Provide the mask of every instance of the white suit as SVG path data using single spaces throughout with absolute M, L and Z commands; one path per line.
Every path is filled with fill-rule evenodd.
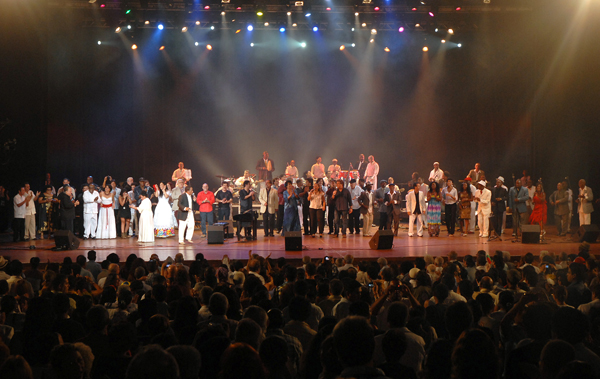
M 418 236 L 423 236 L 423 218 L 426 212 L 426 198 L 422 191 L 417 191 L 418 195 L 419 206 L 421 214 L 415 214 L 417 203 L 414 189 L 406 195 L 406 202 L 407 212 L 410 212 L 409 219 L 409 228 L 408 235 L 413 237 L 413 231 L 415 219 L 417 220 L 417 232 Z
M 491 198 L 492 194 L 491 191 L 486 188 L 482 190 L 477 190 L 474 196 L 479 198 L 478 216 L 478 220 L 480 231 L 479 237 L 488 237 L 489 229 L 489 217 L 491 213 Z
M 98 205 L 101 201 L 100 197 L 97 191 L 92 192 L 86 191 L 83 195 L 83 199 L 84 203 L 83 207 L 84 215 L 84 237 L 86 238 L 90 237 L 95 238 L 96 234 L 97 225 L 98 209 Z

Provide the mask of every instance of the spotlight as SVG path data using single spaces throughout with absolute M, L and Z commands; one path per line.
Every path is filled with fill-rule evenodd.
M 207 4 L 204 8 L 205 10 L 209 10 L 210 8 L 209 4 L 208 6 Z
M 125 13 L 127 15 L 131 13 L 131 9 L 127 9 Z
M 205 47 L 209 50 L 212 50 L 212 46 L 209 44 Z
M 292 14 L 292 12 L 287 12 L 287 16 L 291 16 Z
M 127 25 L 127 29 L 130 30 L 131 29 L 131 25 Z
M 101 41 L 98 41 L 97 44 L 100 45 L 101 45 Z
M 366 23 L 362 23 L 361 25 L 362 27 L 366 27 L 368 25 Z
M 150 23 L 149 19 L 148 21 L 147 19 L 144 23 L 145 25 L 149 25 Z
M 380 7 L 376 6 L 375 8 L 374 6 L 374 11 L 379 11 L 380 9 Z
M 350 46 L 355 47 L 355 43 L 351 43 L 353 44 Z
M 410 10 L 415 11 L 417 11 L 417 9 L 418 8 L 414 7 Z
M 121 31 L 121 27 L 118 27 L 115 29 L 115 33 L 120 33 Z
M 131 47 L 132 50 L 136 50 L 137 49 L 137 45 L 135 44 L 134 43 Z
M 453 35 L 454 33 L 453 29 L 448 29 L 448 34 L 449 34 Z
M 226 14 L 226 12 L 222 11 L 221 14 L 223 16 L 227 15 Z
M 355 29 L 356 28 L 351 28 L 351 32 L 352 30 L 354 33 Z
M 158 49 L 161 51 L 165 49 L 165 46 L 162 46 Z
M 376 29 L 372 29 L 371 32 L 372 35 L 376 35 L 377 34 L 377 30 Z
M 241 29 L 239 29 L 235 31 L 235 34 L 237 34 L 241 32 Z
M 462 8 L 460 7 L 456 7 L 456 11 L 460 11 Z
M 181 31 L 184 33 L 187 32 L 188 28 L 184 26 Z
M 370 39 L 370 41 L 368 42 L 373 43 L 374 41 L 374 39 Z
M 446 43 L 446 40 L 442 39 L 441 42 L 442 43 Z
M 415 28 L 419 28 L 421 25 L 418 23 L 416 23 L 415 26 Z
M 196 21 L 195 24 L 199 26 L 201 23 L 200 21 Z
M 435 28 L 435 32 L 437 33 L 439 29 L 437 28 Z
M 463 46 L 461 45 L 463 44 L 459 43 L 457 45 L 459 48 Z
M 332 8 L 328 7 L 327 6 L 326 11 L 331 11 Z
M 215 26 L 214 25 L 210 27 L 210 30 L 215 30 Z
M 107 5 L 104 4 L 101 4 L 100 7 L 103 8 Z
M 293 27 L 297 27 L 297 23 L 293 23 L 292 26 Z
M 282 33 L 283 33 L 287 30 L 283 27 L 280 27 L 279 31 Z
M 195 46 L 199 46 L 199 42 L 195 42 Z
M 428 47 L 426 46 L 424 46 L 422 50 L 425 52 L 429 51 L 428 50 Z
M 248 31 L 253 31 L 253 26 L 252 25 L 248 25 L 247 28 Z
M 263 16 L 264 13 L 262 11 L 258 11 L 257 14 L 257 16 Z
M 250 46 L 253 47 L 254 47 L 254 43 L 251 43 Z
M 434 13 L 430 11 L 429 13 L 428 13 L 430 17 L 434 17 Z
M 241 7 L 237 7 L 236 10 L 241 10 L 242 8 Z
M 343 45 L 341 45 L 339 49 L 341 50 L 339 51 L 341 51 L 345 50 L 345 46 Z
M 302 42 L 301 45 L 302 48 L 305 48 L 307 44 L 304 42 Z
M 384 50 L 386 52 L 390 52 L 390 51 L 389 47 L 385 47 Z
M 157 26 L 159 30 L 163 30 L 164 28 L 163 24 L 160 24 Z
M 269 26 L 269 22 L 265 22 L 264 25 L 265 26 Z
M 96 2 L 96 0 L 89 0 L 89 3 L 92 4 Z
M 405 32 L 404 31 L 404 27 L 401 27 L 397 30 L 401 33 Z
M 316 32 L 320 29 L 316 26 L 315 26 L 312 28 L 313 32 Z
M 359 16 L 359 12 L 355 12 L 355 16 Z
M 310 17 L 311 16 L 311 12 L 307 12 L 305 15 L 305 17 Z

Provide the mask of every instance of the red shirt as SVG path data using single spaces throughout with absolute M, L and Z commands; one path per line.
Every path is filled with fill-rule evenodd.
M 209 191 L 206 192 L 202 191 L 197 195 L 197 203 L 199 204 L 200 208 L 200 212 L 212 212 L 213 210 L 213 203 L 215 202 L 215 198 L 213 192 Z M 202 203 L 206 198 L 209 202 Z

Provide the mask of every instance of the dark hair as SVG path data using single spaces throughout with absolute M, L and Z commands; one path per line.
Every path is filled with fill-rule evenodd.
M 463 184 L 466 184 L 466 189 L 462 189 L 462 184 L 461 187 L 461 192 L 464 191 L 470 196 L 472 195 L 471 192 L 471 186 L 469 182 L 467 181 L 463 181 Z
M 374 334 L 373 330 L 368 320 L 363 317 L 357 316 L 348 316 L 339 322 L 335 327 L 333 331 L 334 345 L 339 359 L 344 367 L 353 367 L 367 364 L 372 358 L 373 352 L 375 347 Z
M 474 329 L 466 332 L 457 342 L 452 354 L 452 378 L 459 379 L 473 379 L 482 378 L 490 379 L 498 377 L 500 366 L 500 362 L 493 342 L 485 332 L 477 329 Z
M 430 194 L 433 193 L 439 194 L 439 186 L 437 182 L 434 181 L 430 183 L 429 188 L 429 192 Z M 434 192 L 433 187 L 435 184 L 435 190 Z
M 146 190 L 142 190 L 140 193 L 140 196 L 148 197 L 147 191 Z

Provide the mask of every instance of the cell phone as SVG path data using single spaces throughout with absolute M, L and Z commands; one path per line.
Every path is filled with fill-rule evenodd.
M 165 267 L 165 268 L 169 268 L 171 265 L 171 263 L 167 263 Z
M 329 261 L 330 259 L 330 257 L 328 256 L 326 256 L 324 257 L 325 261 Z
M 374 286 L 374 284 L 373 283 L 369 283 L 368 286 L 369 288 L 373 288 Z

